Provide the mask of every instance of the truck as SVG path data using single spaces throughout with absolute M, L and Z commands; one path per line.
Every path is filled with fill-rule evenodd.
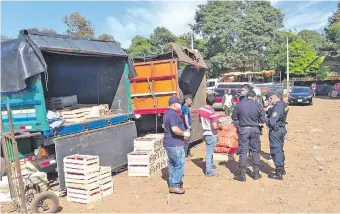
M 130 79 L 131 96 L 132 104 L 134 111 L 138 136 L 148 133 L 163 132 L 163 115 L 168 107 L 168 101 L 171 96 L 177 96 L 182 100 L 184 95 L 190 94 L 193 99 L 193 103 L 191 107 L 192 129 L 192 135 L 190 139 L 190 143 L 198 141 L 202 138 L 202 127 L 199 120 L 199 108 L 206 104 L 206 76 L 205 72 L 207 67 L 201 54 L 198 52 L 171 42 L 171 51 L 152 57 L 137 57 L 133 58 L 134 66 L 137 76 Z
M 63 158 L 72 154 L 95 155 L 100 156 L 100 165 L 117 168 L 127 163 L 127 154 L 133 150 L 133 142 L 137 135 L 136 126 L 133 120 L 134 115 L 130 97 L 130 85 L 129 78 L 134 78 L 136 74 L 130 58 L 117 42 L 90 40 L 61 35 L 55 35 L 37 32 L 30 30 L 21 30 L 17 39 L 2 42 L 1 71 L 1 101 L 2 133 L 10 131 L 9 118 L 12 118 L 13 126 L 16 134 L 35 133 L 40 133 L 39 136 L 17 140 L 20 158 L 33 164 L 39 171 L 48 173 L 54 171 L 58 172 L 59 190 L 65 189 L 65 182 L 63 168 Z M 10 111 L 6 110 L 8 105 Z

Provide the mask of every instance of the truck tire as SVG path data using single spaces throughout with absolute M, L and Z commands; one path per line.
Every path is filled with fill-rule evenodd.
M 36 195 L 35 196 L 32 201 L 30 205 L 30 209 L 32 213 L 56 213 L 59 207 L 59 200 L 58 196 L 55 193 L 47 191 L 45 192 L 43 192 Z M 43 203 L 45 199 L 49 199 L 51 202 L 51 203 L 48 209 L 41 211 L 38 209 L 41 208 Z
M 2 157 L 0 157 L 0 168 L 1 166 L 0 171 L 0 176 L 4 176 L 8 173 L 6 172 L 7 168 L 6 170 L 5 159 Z

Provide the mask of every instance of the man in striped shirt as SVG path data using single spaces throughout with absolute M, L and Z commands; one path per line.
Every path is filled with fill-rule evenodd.
M 207 105 L 204 106 L 200 108 L 199 112 L 200 120 L 203 130 L 203 137 L 205 141 L 207 146 L 206 151 L 206 170 L 205 172 L 206 176 L 216 176 L 215 172 L 213 170 L 217 168 L 216 167 L 213 162 L 213 155 L 214 149 L 217 143 L 217 129 L 221 129 L 223 127 L 219 124 L 218 123 L 218 119 L 216 114 L 212 106 L 216 98 L 212 95 L 208 95 L 206 101 Z

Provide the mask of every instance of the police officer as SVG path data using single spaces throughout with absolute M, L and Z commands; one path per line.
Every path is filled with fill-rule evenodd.
M 256 97 L 256 93 L 253 91 L 249 91 L 244 99 L 236 105 L 231 116 L 233 121 L 238 121 L 239 127 L 238 133 L 239 135 L 239 151 L 238 149 L 239 157 L 239 163 L 240 175 L 234 179 L 244 182 L 246 181 L 247 161 L 247 155 L 250 150 L 253 166 L 253 179 L 257 180 L 261 177 L 259 172 L 260 160 L 260 151 L 261 147 L 260 142 L 260 131 L 259 124 L 265 124 L 265 113 L 262 107 L 255 101 Z
M 269 178 L 280 180 L 283 180 L 283 177 L 286 173 L 284 167 L 285 156 L 283 151 L 284 139 L 287 132 L 286 129 L 286 119 L 289 109 L 288 105 L 283 101 L 272 91 L 269 91 L 266 96 L 269 101 L 273 106 L 268 112 L 266 121 L 269 129 L 270 153 L 275 165 L 275 174 L 269 175 Z

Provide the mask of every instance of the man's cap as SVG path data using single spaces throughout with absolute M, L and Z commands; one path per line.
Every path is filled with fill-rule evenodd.
M 171 105 L 175 103 L 181 104 L 179 103 L 181 103 L 179 98 L 177 96 L 174 96 L 170 97 L 168 102 L 170 106 Z
M 272 96 L 277 94 L 273 91 L 269 91 L 268 93 L 267 91 L 266 97 L 267 99 Z

